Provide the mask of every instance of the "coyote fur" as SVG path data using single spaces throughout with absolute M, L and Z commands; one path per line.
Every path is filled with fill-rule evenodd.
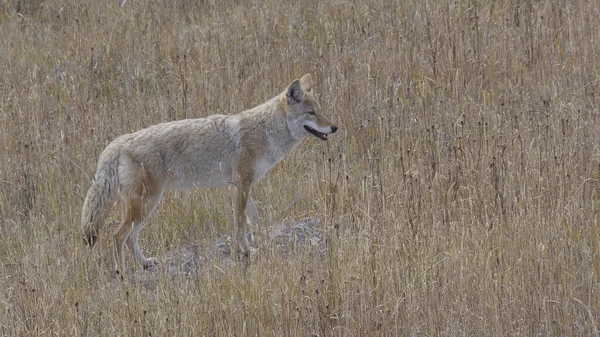
M 124 204 L 122 221 L 119 228 L 113 233 L 115 266 L 117 271 L 124 271 L 124 248 L 126 243 L 130 246 L 137 261 L 146 267 L 156 264 L 157 259 L 145 257 L 138 244 L 139 233 L 147 220 L 168 190 L 187 189 L 196 186 L 207 188 L 233 186 L 235 190 L 234 233 L 236 244 L 233 249 L 247 262 L 251 249 L 246 234 L 248 220 L 258 227 L 259 218 L 250 192 L 251 186 L 261 178 L 301 142 L 305 135 L 310 134 L 324 141 L 338 129 L 322 113 L 322 108 L 312 90 L 313 82 L 310 73 L 299 79 L 294 80 L 283 92 L 264 103 L 253 108 L 234 115 L 214 115 L 203 118 L 182 120 L 157 124 L 130 134 L 122 135 L 111 142 L 100 155 L 92 184 L 88 191 L 83 204 L 81 225 L 85 242 L 91 246 L 97 241 L 99 229 L 117 198 Z

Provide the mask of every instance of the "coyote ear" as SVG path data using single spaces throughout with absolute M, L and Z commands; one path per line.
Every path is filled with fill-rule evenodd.
M 308 92 L 311 91 L 313 84 L 313 80 L 311 74 L 307 73 L 300 79 L 303 89 Z
M 304 99 L 304 92 L 302 88 L 301 81 L 299 80 L 294 80 L 288 87 L 286 93 L 288 104 L 296 104 L 302 102 Z

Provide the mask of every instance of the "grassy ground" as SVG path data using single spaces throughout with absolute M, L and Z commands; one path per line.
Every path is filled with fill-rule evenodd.
M 53 0 L 7 1 L 0 3 L 0 329 L 1 335 L 326 336 L 598 335 L 600 315 L 600 176 L 600 24 L 600 3 L 585 1 L 365 1 L 277 2 L 178 1 L 152 2 L 101 0 L 75 4 Z M 289 256 L 277 254 L 264 245 L 244 278 L 238 268 L 209 263 L 199 273 L 173 276 L 159 269 L 155 283 L 119 282 L 113 273 L 109 234 L 116 226 L 105 224 L 99 245 L 91 251 L 82 245 L 79 229 L 80 209 L 100 151 L 116 136 L 164 121 L 240 111 L 261 103 L 307 72 L 311 73 L 326 114 L 342 128 L 326 143 L 309 138 L 255 187 L 255 197 L 266 229 L 309 216 L 321 218 L 317 228 L 327 246 L 306 247 Z M 151 256 L 163 257 L 195 244 L 209 245 L 230 232 L 230 197 L 227 191 L 198 191 L 169 194 L 142 233 L 142 248 Z

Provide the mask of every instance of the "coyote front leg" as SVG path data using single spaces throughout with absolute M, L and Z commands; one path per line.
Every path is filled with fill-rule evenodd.
M 248 197 L 246 210 L 248 221 L 252 224 L 254 231 L 260 232 L 259 223 L 259 217 L 253 198 L 251 193 Z M 251 243 L 256 247 L 257 243 L 255 240 L 255 234 L 251 228 L 250 235 L 251 233 Z M 263 235 L 261 231 L 259 237 Z
M 246 207 L 247 209 L 251 183 L 242 180 L 237 184 L 236 193 L 236 205 L 235 228 L 235 235 L 237 243 L 236 252 L 242 257 L 245 262 L 249 262 L 250 246 L 246 235 L 247 229 L 247 220 Z

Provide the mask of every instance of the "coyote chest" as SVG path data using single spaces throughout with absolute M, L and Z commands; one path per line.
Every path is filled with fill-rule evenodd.
M 278 162 L 282 160 L 285 154 L 282 154 L 275 152 L 270 151 L 265 153 L 260 157 L 255 165 L 254 170 L 254 180 L 257 181 L 264 177 L 269 170 L 275 166 Z

